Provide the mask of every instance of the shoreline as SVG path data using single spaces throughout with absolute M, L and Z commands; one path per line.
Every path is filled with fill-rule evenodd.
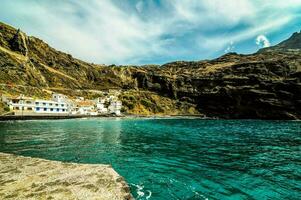
M 40 115 L 24 116 L 16 115 L 4 115 L 0 116 L 0 121 L 8 121 L 25 120 L 23 121 L 30 120 L 54 120 L 71 119 L 90 118 L 159 118 L 157 119 L 163 118 L 188 118 L 207 119 L 218 119 L 216 118 L 211 118 L 205 117 L 202 115 L 122 115 L 118 116 L 114 115 L 66 115 L 58 116 L 60 115 L 55 116 L 55 115 L 52 116 Z
M 123 178 L 110 165 L 98 164 L 90 164 L 70 163 L 58 161 L 54 161 L 38 158 L 28 157 L 5 153 L 0 153 L 0 183 L 0 196 L 4 198 L 19 199 L 98 199 L 109 200 L 113 199 L 118 200 L 130 200 L 134 199 L 130 192 L 130 188 Z
M 8 115 L 0 115 L 0 122 L 9 121 L 21 121 L 42 120 L 54 120 L 75 119 L 80 119 L 91 118 L 89 119 L 101 118 L 105 119 L 106 118 L 114 118 L 135 119 L 191 119 L 212 120 L 256 120 L 277 121 L 301 121 L 301 119 L 290 119 L 292 120 L 286 119 L 263 119 L 243 118 L 237 119 L 239 118 L 225 118 L 211 117 L 207 117 L 203 115 L 134 115 L 127 114 L 118 116 L 114 115 L 77 115 L 55 116 L 42 116 L 36 115 L 30 116 Z
M 7 121 L 24 120 L 53 120 L 70 119 L 87 118 L 101 118 L 118 117 L 126 117 L 124 116 L 104 115 L 83 115 L 60 115 L 62 116 L 56 115 L 52 115 L 54 116 L 48 115 L 50 116 L 42 115 L 23 116 L 17 115 L 4 115 L 0 116 L 0 121 Z

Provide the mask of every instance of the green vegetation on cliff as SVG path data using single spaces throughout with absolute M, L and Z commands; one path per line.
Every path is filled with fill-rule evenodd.
M 0 115 L 4 114 L 8 112 L 9 112 L 9 107 L 5 104 L 2 102 L 0 102 Z
M 197 110 L 195 104 L 190 103 L 183 101 L 176 100 L 169 98 L 161 96 L 154 92 L 144 91 L 139 91 L 132 90 L 124 92 L 121 96 L 121 100 L 125 109 L 124 111 L 129 114 L 144 115 L 150 115 L 154 114 L 159 115 L 190 115 L 201 114 Z

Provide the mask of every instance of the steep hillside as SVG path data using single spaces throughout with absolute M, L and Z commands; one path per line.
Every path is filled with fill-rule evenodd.
M 0 92 L 7 93 L 22 93 L 40 96 L 52 91 L 59 91 L 70 96 L 80 95 L 87 96 L 95 96 L 92 91 L 99 90 L 117 89 L 122 91 L 121 98 L 128 113 L 139 114 L 204 114 L 208 116 L 226 118 L 292 119 L 301 119 L 301 55 L 299 50 L 301 34 L 297 33 L 283 43 L 279 43 L 281 50 L 276 46 L 251 55 L 241 55 L 234 53 L 227 54 L 219 58 L 212 60 L 189 62 L 181 61 L 165 64 L 161 66 L 108 66 L 91 64 L 76 59 L 69 55 L 54 49 L 41 40 L 34 37 L 28 37 L 24 33 L 4 24 L 0 24 Z

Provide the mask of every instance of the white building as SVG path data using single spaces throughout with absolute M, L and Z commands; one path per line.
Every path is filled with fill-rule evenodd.
M 102 114 L 104 114 L 108 113 L 108 108 L 106 108 L 104 103 L 97 103 L 96 106 L 97 111 Z
M 109 112 L 109 113 L 113 114 L 120 115 L 121 113 L 122 102 L 120 101 L 111 101 L 111 102 L 108 108 Z
M 6 102 L 12 112 L 14 112 L 15 115 L 22 115 L 28 113 L 33 113 L 35 109 L 35 102 L 33 98 L 25 97 L 22 95 L 18 96 L 20 97 L 6 98 L 5 104 Z
M 53 94 L 52 96 L 52 100 L 46 100 L 38 99 L 36 100 L 32 98 L 22 96 L 21 94 L 19 97 L 11 98 L 7 98 L 6 102 L 8 105 L 11 111 L 14 112 L 14 115 L 46 115 L 68 115 L 70 110 L 68 105 L 66 96 L 59 94 Z
M 63 102 L 50 101 L 42 100 L 36 100 L 35 103 L 35 112 L 39 114 L 65 114 L 65 115 L 69 114 L 69 107 L 67 103 Z
M 103 114 L 107 114 L 108 112 L 108 107 L 107 109 L 105 104 L 107 100 L 106 98 L 98 98 L 94 100 L 94 101 L 96 105 L 96 109 L 98 113 Z
M 95 116 L 98 115 L 98 112 L 94 110 L 94 106 L 81 106 L 83 107 L 79 107 L 77 113 L 77 114 L 82 115 L 91 115 Z
M 101 98 L 98 98 L 93 101 L 96 103 L 96 108 L 99 113 L 104 114 L 114 114 L 119 115 L 121 114 L 121 110 L 122 104 L 120 100 L 119 102 L 117 97 L 113 95 L 109 95 L 109 96 Z
M 65 95 L 56 93 L 53 93 L 52 96 L 52 101 L 54 101 L 60 103 L 64 103 L 68 101 L 68 99 Z
M 72 100 L 68 99 L 65 95 L 54 93 L 53 92 L 51 100 L 35 99 L 21 95 L 17 97 L 7 97 L 2 95 L 2 101 L 6 103 L 14 114 L 14 115 L 31 116 L 35 115 L 39 116 L 60 115 L 91 115 L 106 114 L 110 114 L 121 115 L 121 110 L 122 104 L 117 97 L 113 95 L 93 100 L 82 100 L 78 99 Z
M 80 101 L 76 102 L 76 105 L 73 110 L 75 111 L 73 112 L 72 113 L 72 114 L 83 115 L 98 115 L 98 113 L 96 109 L 95 108 L 95 102 L 90 100 L 86 100 L 84 101 Z

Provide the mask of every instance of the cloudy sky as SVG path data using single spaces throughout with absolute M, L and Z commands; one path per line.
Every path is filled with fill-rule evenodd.
M 28 34 L 41 38 L 55 48 L 69 53 L 76 57 L 90 62 L 102 64 L 159 64 L 177 60 L 197 60 L 215 58 L 227 52 L 252 53 L 263 47 L 274 45 L 287 38 L 294 32 L 301 30 L 301 0 L 110 0 L 5 0 L 1 0 L 0 11 L 0 21 L 4 22 L 21 29 Z

